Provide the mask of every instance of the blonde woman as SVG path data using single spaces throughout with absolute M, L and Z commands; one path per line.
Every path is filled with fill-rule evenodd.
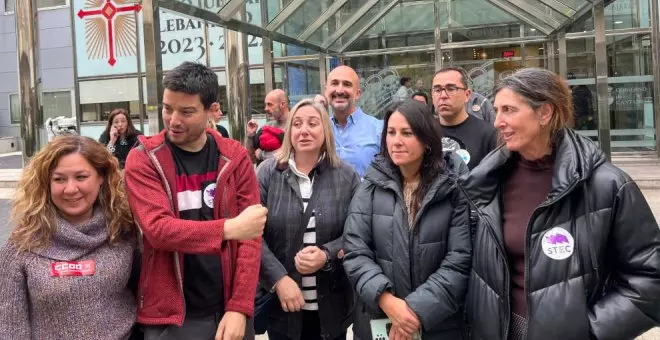
M 268 321 L 268 335 L 270 340 L 287 340 L 344 339 L 346 330 L 352 321 L 353 292 L 342 268 L 340 256 L 343 228 L 350 201 L 360 181 L 358 175 L 351 167 L 340 160 L 336 152 L 332 129 L 328 113 L 322 105 L 310 99 L 302 101 L 295 106 L 287 123 L 283 145 L 275 154 L 274 158 L 266 160 L 260 167 L 257 175 L 260 185 L 261 203 L 269 209 L 263 237 L 260 283 L 263 290 L 274 292 L 278 301 L 265 317 Z
M 16 225 L 7 243 L 0 250 L 0 256 L 3 260 L 3 273 L 0 280 L 0 339 L 129 339 L 135 322 L 136 302 L 129 287 L 135 247 L 135 231 L 124 190 L 118 161 L 103 145 L 87 137 L 75 136 L 63 136 L 56 138 L 42 149 L 31 161 L 19 183 L 13 203 L 12 217 Z

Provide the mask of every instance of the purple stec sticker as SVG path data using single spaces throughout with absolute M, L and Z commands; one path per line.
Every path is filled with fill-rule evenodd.
M 207 207 L 212 208 L 213 208 L 214 204 L 214 200 L 216 191 L 216 183 L 210 183 L 203 191 L 203 200 Z
M 216 189 L 215 187 L 211 188 L 210 188 L 206 190 L 208 195 L 212 197 L 215 197 L 215 193 Z
M 560 227 L 554 227 L 545 233 L 542 238 L 542 249 L 545 255 L 554 260 L 563 260 L 569 258 L 573 253 L 575 249 L 574 239 L 570 232 Z
M 546 240 L 547 238 L 548 243 L 555 245 L 562 244 L 568 244 L 569 242 L 568 238 L 564 235 L 560 234 L 549 234 L 551 235 L 546 235 Z

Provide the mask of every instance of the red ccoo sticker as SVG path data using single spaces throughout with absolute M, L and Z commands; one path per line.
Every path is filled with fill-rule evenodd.
M 57 262 L 51 263 L 51 276 L 89 276 L 95 274 L 95 264 L 94 260 L 87 260 L 85 261 L 79 261 Z

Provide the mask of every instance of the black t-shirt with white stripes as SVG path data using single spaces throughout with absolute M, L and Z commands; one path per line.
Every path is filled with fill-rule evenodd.
M 181 219 L 189 220 L 206 221 L 214 219 L 214 201 L 219 162 L 219 154 L 215 140 L 212 136 L 207 134 L 207 141 L 203 149 L 197 152 L 188 152 L 167 141 L 172 153 L 176 168 L 176 192 L 179 214 Z M 220 257 L 216 255 L 184 254 L 184 263 L 183 284 L 187 315 L 195 317 L 207 316 L 224 311 L 224 304 L 222 271 Z

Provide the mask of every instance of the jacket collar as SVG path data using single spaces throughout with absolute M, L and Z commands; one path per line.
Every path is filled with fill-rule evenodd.
M 595 143 L 589 139 L 576 133 L 572 129 L 564 128 L 559 133 L 556 145 L 552 184 L 546 202 L 553 201 L 569 192 L 577 185 L 589 178 L 594 169 L 606 161 L 605 156 Z M 497 148 L 483 159 L 481 163 L 468 174 L 463 176 L 461 180 L 471 200 L 476 204 L 490 202 L 498 191 L 502 180 L 508 176 L 512 163 L 519 157 L 517 153 L 510 151 L 504 145 Z
M 323 153 L 314 168 L 310 171 L 310 175 L 313 174 L 318 174 L 326 170 L 331 166 L 325 153 Z M 278 171 L 282 172 L 293 173 L 291 168 L 293 160 L 293 153 L 287 162 L 276 162 L 275 167 Z
M 450 194 L 454 187 L 455 179 L 462 173 L 467 171 L 467 167 L 460 157 L 453 152 L 444 152 L 445 168 L 445 172 L 437 175 L 422 202 L 419 211 L 422 211 L 424 207 L 438 198 L 442 198 Z M 395 166 L 391 162 L 381 155 L 378 155 L 365 175 L 365 180 L 368 180 L 378 187 L 394 191 L 398 196 L 403 201 L 402 182 L 401 177 Z

